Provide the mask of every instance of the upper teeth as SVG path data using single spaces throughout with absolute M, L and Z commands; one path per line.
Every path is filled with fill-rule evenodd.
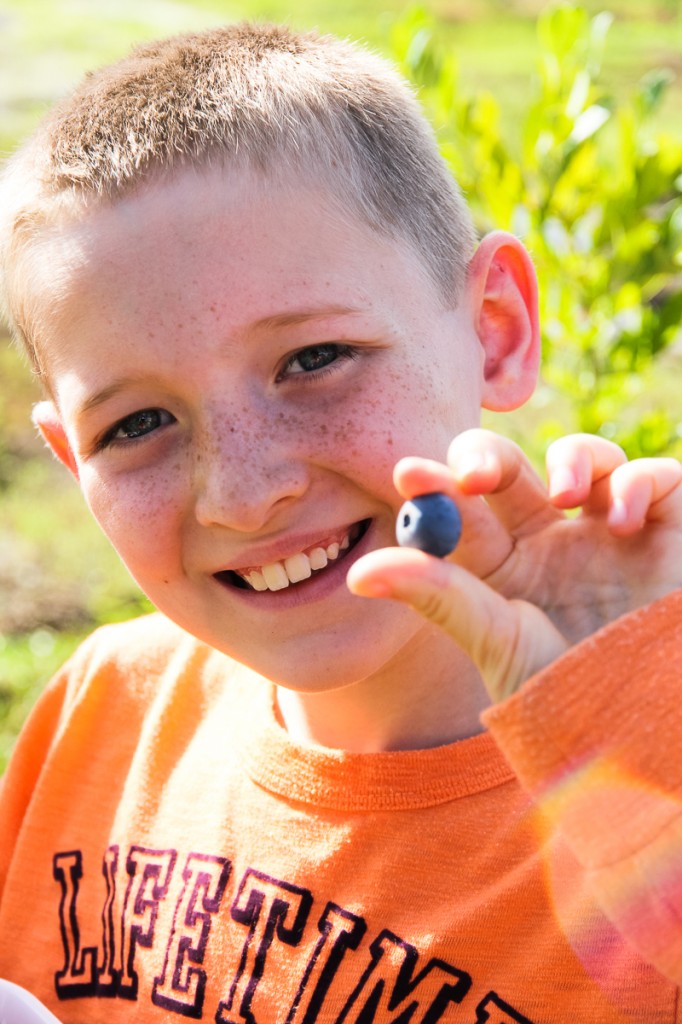
M 346 533 L 340 542 L 332 542 L 327 547 L 317 546 L 306 552 L 300 552 L 285 559 L 240 573 L 253 589 L 259 591 L 277 591 L 288 587 L 290 583 L 296 583 L 311 577 L 312 571 L 325 568 L 329 561 L 335 560 L 341 551 L 347 549 L 350 543 L 350 535 Z

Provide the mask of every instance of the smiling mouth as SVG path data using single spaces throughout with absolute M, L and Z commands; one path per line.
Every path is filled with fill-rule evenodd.
M 369 518 L 355 524 L 335 539 L 328 540 L 284 559 L 266 565 L 245 567 L 238 570 L 225 570 L 215 573 L 215 579 L 238 589 L 262 592 L 283 590 L 292 585 L 297 585 L 324 572 L 330 564 L 341 560 L 353 549 L 366 533 L 370 524 Z

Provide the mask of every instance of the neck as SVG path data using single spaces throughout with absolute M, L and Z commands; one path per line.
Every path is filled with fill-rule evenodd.
M 294 741 L 360 753 L 432 748 L 454 742 L 481 732 L 480 715 L 490 701 L 477 670 L 449 639 L 445 643 L 429 644 L 427 652 L 417 651 L 407 659 L 403 651 L 398 672 L 392 665 L 373 677 L 330 691 L 304 693 L 278 687 L 277 694 L 278 709 L 283 725 Z

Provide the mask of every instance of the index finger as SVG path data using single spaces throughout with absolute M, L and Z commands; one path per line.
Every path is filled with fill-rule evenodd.
M 464 492 L 484 495 L 488 505 L 494 512 L 497 519 L 511 535 L 518 536 L 538 530 L 562 518 L 562 514 L 550 503 L 547 487 L 536 471 L 528 457 L 516 443 L 489 430 L 475 429 L 460 434 L 451 443 L 448 453 L 448 461 L 458 485 Z
M 401 460 L 394 469 L 394 481 L 399 492 L 406 498 L 431 491 L 441 490 L 460 504 L 463 522 L 462 538 L 454 557 L 457 562 L 481 578 L 488 579 L 505 563 L 514 549 L 516 538 L 526 532 L 536 531 L 561 519 L 563 514 L 550 504 L 546 487 L 519 446 L 510 440 L 488 430 L 477 428 L 462 433 L 455 438 L 448 451 L 448 465 L 414 457 Z
M 422 494 L 439 491 L 451 497 L 457 503 L 462 519 L 462 535 L 456 550 L 448 559 L 456 561 L 483 579 L 494 573 L 506 560 L 512 552 L 514 543 L 507 530 L 497 519 L 494 513 L 478 495 L 464 493 L 458 485 L 449 467 L 442 463 L 418 457 L 405 457 L 398 462 L 394 471 L 394 480 L 397 490 L 404 498 L 409 499 Z

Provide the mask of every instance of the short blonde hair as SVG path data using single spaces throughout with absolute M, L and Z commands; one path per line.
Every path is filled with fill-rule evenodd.
M 10 329 L 38 367 L 35 336 L 21 307 L 21 274 L 11 272 L 18 253 L 64 205 L 115 200 L 153 174 L 217 162 L 246 164 L 269 173 L 302 173 L 327 188 L 344 206 L 379 232 L 411 242 L 446 301 L 456 304 L 474 246 L 474 231 L 466 204 L 439 152 L 434 135 L 410 87 L 383 59 L 353 44 L 312 32 L 300 33 L 278 26 L 245 23 L 172 38 L 139 47 L 130 56 L 87 76 L 72 95 L 54 108 L 31 139 L 8 162 L 0 182 L 0 293 Z

